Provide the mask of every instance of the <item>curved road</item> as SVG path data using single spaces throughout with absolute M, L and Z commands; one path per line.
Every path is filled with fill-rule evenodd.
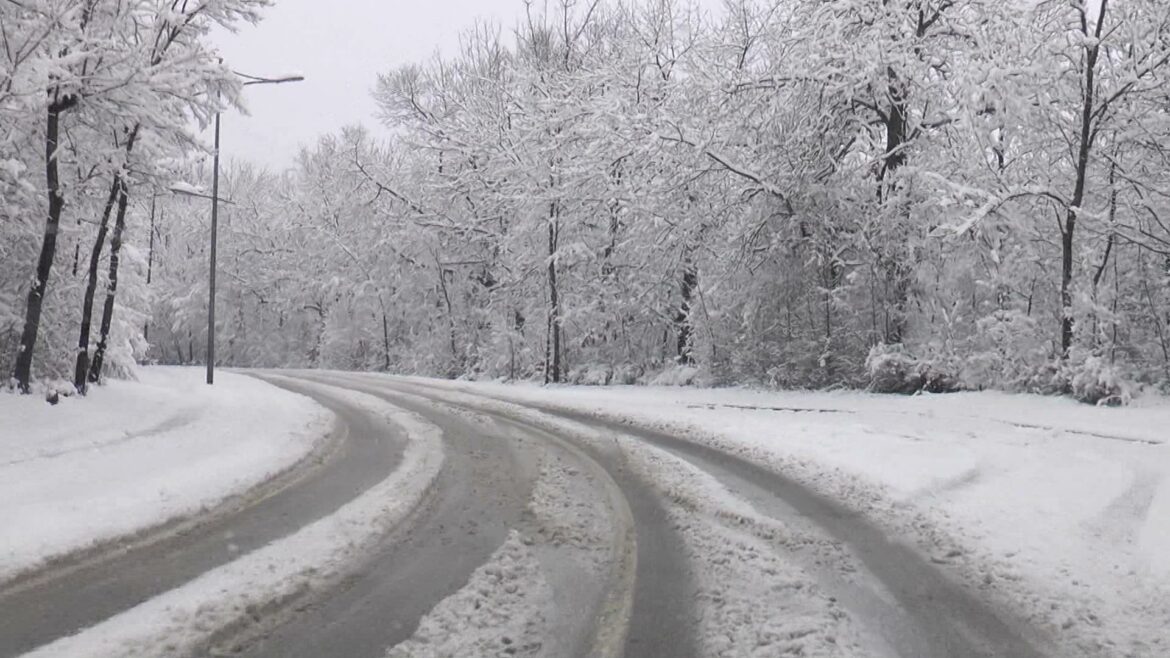
M 814 530 L 849 550 L 862 574 L 848 579 L 812 563 L 802 565 L 890 655 L 913 657 L 1043 656 L 1036 634 L 954 582 L 915 551 L 888 539 L 876 525 L 785 477 L 737 457 L 678 438 L 559 409 L 520 408 L 414 381 L 360 374 L 283 372 L 269 382 L 313 397 L 337 414 L 337 430 L 322 452 L 247 497 L 178 526 L 159 529 L 0 589 L 0 658 L 17 655 L 97 623 L 327 515 L 387 476 L 400 464 L 407 436 L 329 390 L 339 388 L 371 395 L 419 415 L 442 430 L 445 459 L 436 484 L 423 503 L 331 588 L 307 593 L 275 609 L 255 614 L 209 638 L 204 653 L 211 655 L 375 657 L 415 635 L 422 619 L 488 563 L 514 530 L 552 572 L 553 607 L 547 613 L 546 655 L 676 657 L 701 656 L 695 579 L 688 554 L 660 487 L 629 468 L 621 448 L 557 429 L 565 421 L 587 425 L 598 434 L 643 442 L 706 472 L 766 516 Z M 605 522 L 602 543 L 589 549 L 607 556 L 598 572 L 577 559 L 585 552 L 549 538 L 532 516 L 534 491 L 541 488 L 543 466 L 555 461 L 577 480 L 579 503 Z

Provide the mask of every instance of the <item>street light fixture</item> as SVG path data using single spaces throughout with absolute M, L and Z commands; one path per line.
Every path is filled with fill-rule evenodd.
M 199 188 L 183 181 L 178 181 L 169 186 L 168 191 L 175 195 L 211 200 L 214 199 L 212 195 L 204 192 Z M 226 205 L 239 205 L 229 199 L 220 198 L 219 202 Z
M 208 319 L 206 369 L 206 382 L 209 386 L 214 383 L 215 342 L 216 274 L 217 250 L 219 162 L 220 146 L 220 112 L 216 112 L 215 119 L 213 166 L 213 177 L 211 197 L 212 205 L 211 220 Z M 272 78 L 249 75 L 233 71 L 235 75 L 244 79 L 242 86 L 265 84 L 277 84 L 301 81 L 305 78 L 298 74 Z

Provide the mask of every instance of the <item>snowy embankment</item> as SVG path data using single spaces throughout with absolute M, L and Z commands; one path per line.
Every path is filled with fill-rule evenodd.
M 1123 409 L 1093 408 L 1064 399 L 990 393 L 898 397 L 853 393 L 787 393 L 647 387 L 552 387 L 454 383 L 442 385 L 524 402 L 575 409 L 658 428 L 729 451 L 793 477 L 861 511 L 990 598 L 1012 606 L 1051 634 L 1069 655 L 1156 656 L 1170 654 L 1166 601 L 1170 601 L 1170 402 L 1154 397 Z
M 370 413 L 388 428 L 397 427 L 409 438 L 400 466 L 385 478 L 331 514 L 257 550 L 207 572 L 193 580 L 96 625 L 26 654 L 26 658 L 69 656 L 77 658 L 117 658 L 132 655 L 140 658 L 216 654 L 221 651 L 206 648 L 218 635 L 248 621 L 258 611 L 330 585 L 361 563 L 377 543 L 423 501 L 438 475 L 443 459 L 441 430 L 420 417 L 365 394 L 329 389 L 328 393 Z
M 332 414 L 307 398 L 248 377 L 220 372 L 215 386 L 205 386 L 201 369 L 154 367 L 142 369 L 138 382 L 116 381 L 92 389 L 86 398 L 65 398 L 55 407 L 36 396 L 0 395 L 0 528 L 0 583 L 66 555 L 206 510 L 247 491 L 288 469 L 323 444 L 332 427 Z

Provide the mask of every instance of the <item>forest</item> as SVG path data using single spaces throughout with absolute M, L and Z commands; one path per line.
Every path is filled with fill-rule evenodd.
M 729 0 L 715 13 L 680 0 L 561 0 L 531 3 L 518 26 L 481 24 L 463 34 L 459 53 L 389 70 L 370 82 L 379 130 L 347 125 L 318 138 L 283 172 L 232 161 L 221 172 L 216 335 L 221 366 L 321 368 L 583 384 L 680 383 L 903 392 L 995 389 L 1071 395 L 1088 403 L 1124 404 L 1139 389 L 1170 390 L 1170 4 L 1159 0 Z M 20 391 L 63 380 L 80 392 L 104 377 L 131 377 L 137 363 L 201 364 L 207 335 L 209 205 L 189 191 L 210 189 L 213 117 L 240 101 L 241 81 L 208 43 L 210 29 L 261 19 L 265 0 L 0 0 L 0 369 Z

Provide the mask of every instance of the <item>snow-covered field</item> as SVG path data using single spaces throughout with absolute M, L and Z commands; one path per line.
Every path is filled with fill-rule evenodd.
M 729 389 L 712 390 L 657 387 L 551 387 L 454 383 L 446 386 L 527 402 L 589 411 L 654 427 L 666 427 L 691 439 L 711 443 L 798 478 L 870 515 L 970 585 L 1017 608 L 1071 650 L 1092 655 L 1170 656 L 1170 401 L 1153 397 L 1123 409 L 1089 407 L 1064 399 L 990 393 L 898 397 L 851 393 L 784 393 Z
M 0 559 L 0 583 L 56 557 L 198 512 L 243 492 L 293 465 L 322 442 L 332 427 L 332 414 L 311 400 L 248 377 L 220 372 L 215 386 L 205 386 L 200 368 L 143 368 L 137 382 L 115 381 L 91 389 L 89 396 L 65 398 L 52 407 L 40 397 L 0 394 Z

